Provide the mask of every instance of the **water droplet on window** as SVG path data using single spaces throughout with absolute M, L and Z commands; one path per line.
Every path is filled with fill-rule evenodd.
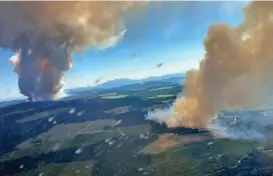
M 77 109 L 73 108 L 69 110 L 69 114 L 73 114 L 76 110 Z
M 82 151 L 82 149 L 80 148 L 76 150 L 75 153 L 76 154 L 80 154 Z
M 215 143 L 211 141 L 207 143 L 207 145 L 211 145 Z
M 83 111 L 79 112 L 78 111 L 77 116 L 82 116 L 84 114 L 85 110 Z
M 108 143 L 110 140 L 111 139 L 105 139 L 105 143 Z
M 144 134 L 140 134 L 140 139 L 144 139 L 145 137 L 145 135 Z
M 30 49 L 29 48 L 27 52 L 29 56 L 30 55 L 32 54 L 32 50 Z
M 115 126 L 119 125 L 122 121 L 123 120 L 119 120 L 113 125 Z
M 54 119 L 54 117 L 50 117 L 48 120 L 48 122 L 52 122 Z
M 56 151 L 60 148 L 61 144 L 62 143 L 57 143 L 53 146 L 52 151 Z

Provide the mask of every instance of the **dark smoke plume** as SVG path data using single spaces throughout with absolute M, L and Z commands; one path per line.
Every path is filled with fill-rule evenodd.
M 72 60 L 71 53 L 81 51 L 89 47 L 107 47 L 117 42 L 124 33 L 124 26 L 122 17 L 124 12 L 140 7 L 144 3 L 131 1 L 123 2 L 103 2 L 99 1 L 95 2 L 82 1 L 60 2 L 46 1 L 48 2 L 0 2 L 0 47 L 12 49 L 18 53 L 9 60 L 14 64 L 14 71 L 19 75 L 18 84 L 21 93 L 29 97 L 33 97 L 36 99 L 54 99 L 56 94 L 61 90 L 62 86 L 61 80 L 63 73 L 71 68 L 72 64 Z

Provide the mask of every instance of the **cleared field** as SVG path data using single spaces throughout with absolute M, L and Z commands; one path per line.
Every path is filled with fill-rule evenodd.
M 111 114 L 116 115 L 125 113 L 129 112 L 132 106 L 121 106 L 123 107 L 119 107 L 104 111 L 104 113 L 109 114 Z
M 161 87 L 147 90 L 150 91 L 155 91 L 166 90 L 171 89 L 177 86 L 167 86 L 165 87 Z
M 12 115 L 18 115 L 25 112 L 30 111 L 35 109 L 28 109 L 26 110 L 19 110 L 10 112 L 3 115 L 0 117 L 4 117 Z
M 156 95 L 152 97 L 144 97 L 148 99 L 153 99 L 166 98 L 174 98 L 177 96 L 175 95 L 168 94 L 164 95 L 159 95 L 161 94 L 157 95 Z
M 145 133 L 149 133 L 151 129 L 151 126 L 149 125 L 135 125 L 128 127 L 124 127 L 120 128 L 120 132 L 121 131 L 126 134 L 131 135 L 141 134 Z
M 113 96 L 118 94 L 116 93 L 112 93 L 114 92 L 110 93 L 100 94 L 99 96 L 103 97 L 104 96 Z
M 115 99 L 127 97 L 129 95 L 121 95 L 115 94 L 117 95 L 110 95 L 104 96 L 106 95 L 102 96 L 101 97 L 101 98 L 108 99 Z
M 173 134 L 169 133 L 165 133 L 167 134 L 159 135 L 159 138 L 154 142 L 145 147 L 140 153 L 149 154 L 155 154 L 163 152 L 169 150 L 179 147 L 180 147 L 188 143 L 199 141 L 208 140 L 213 139 L 213 137 L 208 134 L 204 134 L 188 135 L 177 136 Z
M 69 108 L 58 108 L 60 109 L 56 109 L 48 111 L 47 111 L 36 113 L 30 116 L 28 116 L 19 120 L 16 120 L 17 123 L 23 123 L 31 121 L 38 120 L 42 118 L 48 117 L 49 116 L 59 114 L 57 113 L 68 112 L 69 110 Z
M 36 139 L 37 140 L 48 141 L 59 141 L 67 139 L 75 138 L 77 135 L 87 131 L 99 131 L 103 130 L 104 127 L 108 125 L 112 125 L 116 123 L 116 121 L 111 119 L 104 119 L 102 120 L 88 121 L 80 123 L 68 124 L 63 124 L 57 125 L 52 128 L 48 131 L 37 136 Z M 26 141 L 19 145 L 18 144 L 18 148 L 26 148 L 24 147 L 23 147 L 25 143 L 27 143 L 31 142 L 32 139 L 29 140 L 31 141 Z
M 61 176 L 90 176 L 92 172 L 92 169 L 94 165 L 95 161 L 90 160 L 88 161 L 77 161 L 70 163 L 54 164 L 50 164 L 46 166 L 33 170 L 24 172 L 19 174 L 14 175 L 17 176 Z

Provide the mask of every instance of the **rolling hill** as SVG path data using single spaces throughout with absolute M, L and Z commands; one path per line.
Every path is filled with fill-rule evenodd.
M 173 74 L 165 75 L 158 77 L 150 77 L 143 79 L 136 80 L 134 79 L 123 79 L 125 78 L 119 79 L 111 80 L 93 87 L 83 87 L 72 89 L 67 89 L 66 92 L 67 93 L 69 94 L 80 91 L 88 91 L 93 90 L 110 89 L 117 88 L 121 89 L 134 88 L 134 89 L 151 87 L 164 86 L 175 85 L 179 85 L 182 79 L 183 80 L 185 78 L 185 74 L 183 73 L 176 73 L 178 74 Z

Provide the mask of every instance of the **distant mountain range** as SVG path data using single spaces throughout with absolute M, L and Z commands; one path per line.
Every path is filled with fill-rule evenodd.
M 157 86 L 158 85 L 177 85 L 181 83 L 181 79 L 182 81 L 185 77 L 185 74 L 183 73 L 179 73 L 175 74 L 170 74 L 157 77 L 150 77 L 143 79 L 136 80 L 134 79 L 117 79 L 111 80 L 93 87 L 85 87 L 72 89 L 66 90 L 70 92 L 77 91 L 89 90 L 108 89 L 117 88 L 125 86 L 124 87 L 124 88 L 134 86 L 141 85 L 145 84 Z
M 125 90 L 143 88 L 153 87 L 166 86 L 173 85 L 177 85 L 181 84 L 181 81 L 183 81 L 185 77 L 185 73 L 179 73 L 175 74 L 170 74 L 157 77 L 150 77 L 143 79 L 136 80 L 132 79 L 119 79 L 111 80 L 93 87 L 82 87 L 71 89 L 66 89 L 65 92 L 71 95 L 71 93 L 81 91 L 89 91 L 104 90 L 116 88 L 116 89 Z M 8 99 L 4 99 L 0 100 L 0 108 L 9 104 L 13 104 L 22 102 L 26 102 L 24 97 L 19 97 L 21 98 Z

